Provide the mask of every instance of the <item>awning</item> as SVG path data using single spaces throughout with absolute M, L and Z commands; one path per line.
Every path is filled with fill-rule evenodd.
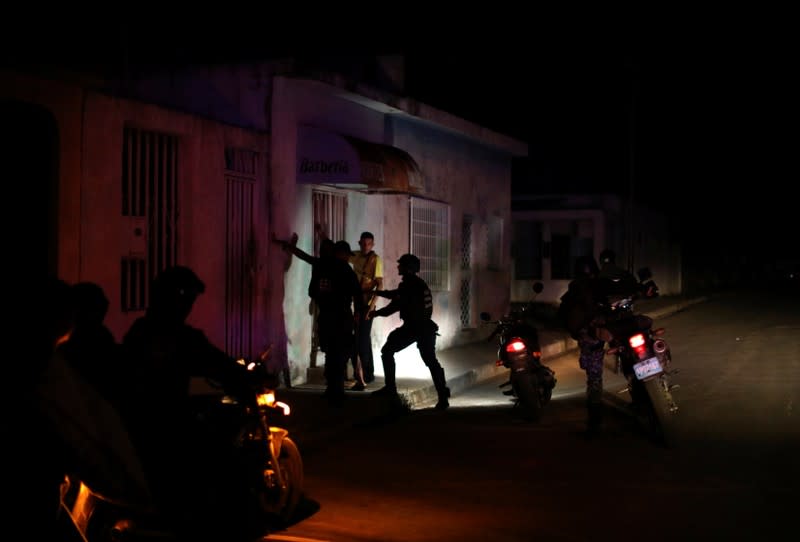
M 422 175 L 419 166 L 407 152 L 389 145 L 374 143 L 326 130 L 308 126 L 299 126 L 297 144 L 297 183 L 304 183 L 346 185 L 372 192 L 407 193 L 422 191 L 423 186 Z

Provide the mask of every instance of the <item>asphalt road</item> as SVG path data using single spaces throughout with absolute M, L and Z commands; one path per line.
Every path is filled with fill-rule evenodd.
M 266 538 L 274 540 L 383 541 L 572 541 L 638 538 L 649 540 L 752 540 L 792 538 L 800 484 L 800 425 L 797 418 L 800 372 L 797 338 L 800 334 L 800 303 L 790 297 L 743 294 L 720 297 L 655 323 L 665 326 L 678 373 L 679 446 L 668 450 L 650 442 L 625 413 L 610 408 L 603 437 L 588 442 L 581 434 L 584 416 L 582 386 L 573 376 L 564 375 L 542 421 L 534 424 L 521 421 L 497 386 L 503 378 L 483 382 L 452 399 L 449 411 L 422 410 L 356 428 L 304 454 L 307 498 L 295 524 Z

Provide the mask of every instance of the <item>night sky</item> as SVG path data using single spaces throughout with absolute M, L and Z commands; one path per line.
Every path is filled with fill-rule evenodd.
M 685 237 L 710 250 L 760 252 L 800 254 L 794 197 L 799 171 L 787 155 L 796 149 L 796 87 L 792 80 L 798 64 L 791 45 L 792 33 L 778 12 L 765 18 L 752 13 L 693 13 L 691 17 L 672 14 L 647 25 L 610 17 L 580 24 L 567 20 L 525 19 L 514 13 L 471 18 L 471 24 L 457 24 L 455 18 L 422 22 L 409 17 L 369 18 L 360 21 L 236 18 L 201 17 L 188 23 L 162 16 L 160 24 L 127 19 L 104 25 L 87 18 L 65 28 L 51 23 L 3 36 L 3 62 L 33 61 L 119 68 L 124 64 L 178 65 L 188 62 L 247 60 L 284 55 L 405 53 L 409 96 L 530 143 L 530 157 L 518 164 L 515 191 L 532 193 L 589 191 L 628 194 L 632 148 L 635 193 L 650 205 L 674 214 Z

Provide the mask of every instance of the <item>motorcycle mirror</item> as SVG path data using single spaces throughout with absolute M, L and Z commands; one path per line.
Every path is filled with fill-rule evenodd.
M 644 282 L 651 278 L 652 278 L 652 273 L 649 267 L 643 267 L 637 271 L 637 274 L 639 278 L 640 282 Z
M 542 292 L 544 287 L 542 283 L 538 281 L 534 282 L 532 286 L 534 293 L 538 294 Z
M 487 322 L 491 320 L 491 315 L 487 312 L 481 312 L 479 316 L 481 320 L 482 321 Z

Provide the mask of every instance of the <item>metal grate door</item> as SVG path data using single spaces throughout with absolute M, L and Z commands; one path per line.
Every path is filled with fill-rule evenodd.
M 131 236 L 127 253 L 122 255 L 120 279 L 121 307 L 124 312 L 142 311 L 147 307 L 149 284 L 159 271 L 176 263 L 178 244 L 179 193 L 178 138 L 167 134 L 125 127 L 123 136 L 122 159 L 122 216 L 128 217 Z
M 226 214 L 226 309 L 225 313 L 226 351 L 231 356 L 251 358 L 256 354 L 253 349 L 255 281 L 256 277 L 256 253 L 254 223 L 254 196 L 256 184 L 257 153 L 244 149 L 227 148 L 225 152 Z

